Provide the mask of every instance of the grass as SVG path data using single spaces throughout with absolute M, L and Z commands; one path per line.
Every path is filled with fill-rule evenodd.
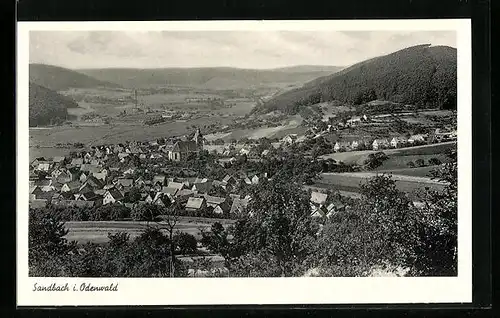
M 69 221 L 65 225 L 68 230 L 67 239 L 76 241 L 79 243 L 93 242 L 94 243 L 104 243 L 108 241 L 108 233 L 112 233 L 125 232 L 129 234 L 132 239 L 140 235 L 148 226 L 148 222 L 132 221 Z M 235 221 L 223 219 L 215 219 L 191 217 L 181 217 L 176 227 L 176 230 L 193 235 L 198 239 L 200 239 L 200 228 L 208 229 L 214 222 L 219 222 L 226 226 Z M 157 224 L 153 222 L 149 222 L 150 226 L 156 226 Z
M 346 191 L 351 192 L 359 192 L 361 184 L 364 184 L 369 178 L 373 177 L 378 173 L 374 172 L 365 172 L 361 173 L 322 173 L 315 186 L 319 187 Z M 399 174 L 392 173 L 393 178 L 396 182 L 396 187 L 401 191 L 411 194 L 413 198 L 416 191 L 422 190 L 427 187 L 436 190 L 441 190 L 444 185 L 425 177 Z
M 386 167 L 386 169 L 399 167 L 400 168 L 405 168 L 408 161 L 413 161 L 421 156 L 429 159 L 438 155 L 442 155 L 447 150 L 456 147 L 456 142 L 446 142 L 444 143 L 434 144 L 403 148 L 393 149 L 388 149 L 380 150 L 389 156 L 389 160 L 393 160 L 393 166 Z M 356 151 L 333 153 L 321 156 L 326 159 L 330 159 L 329 158 L 346 163 L 362 164 L 369 154 L 379 152 L 372 150 L 364 150 L 360 151 Z M 392 159 L 397 157 L 408 157 L 405 159 Z M 387 165 L 391 165 L 391 161 L 388 161 Z
M 439 168 L 439 165 L 435 166 L 430 166 L 411 168 L 390 169 L 386 170 L 379 170 L 379 172 L 390 173 L 400 175 L 414 176 L 421 177 L 428 177 L 431 171 L 436 169 Z

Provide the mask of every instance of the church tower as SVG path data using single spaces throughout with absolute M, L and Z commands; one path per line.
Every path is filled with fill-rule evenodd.
M 203 137 L 199 128 L 198 127 L 194 135 L 193 140 L 196 144 L 199 149 L 203 149 Z

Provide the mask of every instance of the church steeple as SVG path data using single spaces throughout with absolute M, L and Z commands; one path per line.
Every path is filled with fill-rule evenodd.
M 199 128 L 197 128 L 195 133 L 193 139 L 197 145 L 198 147 L 203 146 L 203 137 Z

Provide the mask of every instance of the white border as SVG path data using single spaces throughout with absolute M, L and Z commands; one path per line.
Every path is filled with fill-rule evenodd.
M 18 22 L 17 65 L 18 69 L 17 86 L 17 168 L 17 306 L 105 305 L 154 305 L 277 304 L 414 303 L 451 303 L 472 301 L 472 164 L 471 91 L 471 26 L 470 19 L 450 20 L 353 20 L 349 21 L 331 20 L 299 21 L 209 21 L 147 22 Z M 28 278 L 28 171 L 29 157 L 28 94 L 29 30 L 58 30 L 62 31 L 91 30 L 246 30 L 366 30 L 413 30 L 417 31 L 446 30 L 457 32 L 458 66 L 458 125 L 459 129 L 458 148 L 459 184 L 458 235 L 458 277 L 442 278 L 235 278 L 143 278 L 139 279 L 77 278 Z M 35 281 L 41 284 L 56 282 L 79 285 L 83 282 L 96 284 L 119 283 L 118 292 L 32 292 Z

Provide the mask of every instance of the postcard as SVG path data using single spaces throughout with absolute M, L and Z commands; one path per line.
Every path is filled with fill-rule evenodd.
M 18 22 L 17 78 L 17 294 L 18 306 L 178 305 L 455 303 L 472 302 L 472 177 L 471 24 L 469 19 L 391 20 L 72 22 Z

